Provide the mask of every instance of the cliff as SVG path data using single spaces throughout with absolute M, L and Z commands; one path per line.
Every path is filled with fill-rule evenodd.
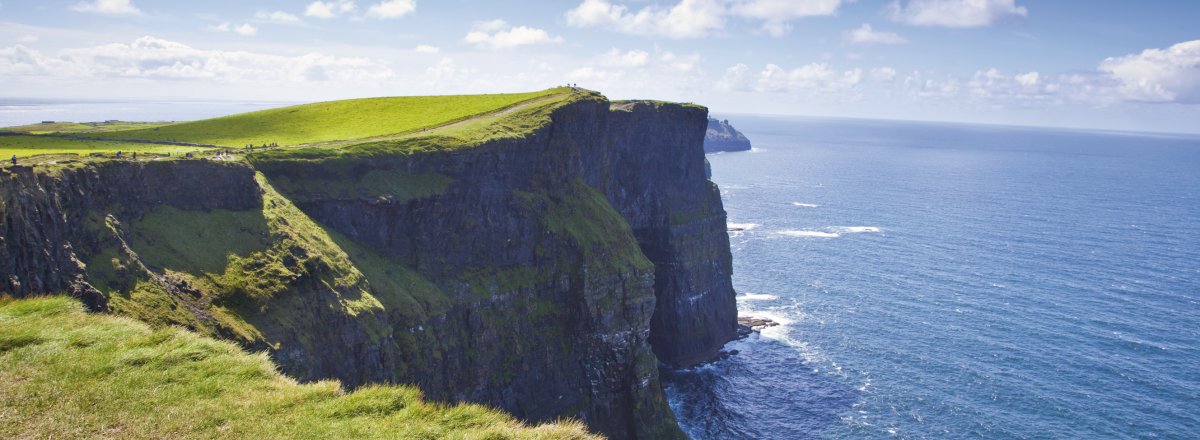
M 751 144 L 748 138 L 729 124 L 728 120 L 720 120 L 713 118 L 709 118 L 704 143 L 704 151 L 707 153 L 741 151 L 747 151 L 751 149 Z
M 702 140 L 706 111 L 699 107 L 649 102 L 612 103 L 595 95 L 544 108 L 546 122 L 523 134 L 450 149 L 425 139 L 421 149 L 396 149 L 394 140 L 361 145 L 351 155 L 286 149 L 253 154 L 244 161 L 93 162 L 37 171 L 12 167 L 0 175 L 0 274 L 6 292 L 17 297 L 67 291 L 96 310 L 107 310 L 159 325 L 178 325 L 268 352 L 287 374 L 306 380 L 335 378 L 352 387 L 372 383 L 413 383 L 432 399 L 484 403 L 531 421 L 577 416 L 592 429 L 614 438 L 681 438 L 658 381 L 657 362 L 684 367 L 707 359 L 735 335 L 736 323 L 724 213 L 716 187 L 705 178 Z

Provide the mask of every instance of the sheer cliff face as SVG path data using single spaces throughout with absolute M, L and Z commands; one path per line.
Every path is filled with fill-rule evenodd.
M 287 372 L 303 379 L 337 378 L 352 386 L 374 382 L 415 383 L 432 398 L 487 403 L 532 421 L 565 416 L 583 418 L 593 429 L 615 438 L 681 437 L 658 384 L 656 360 L 678 367 L 706 359 L 735 334 L 735 317 L 728 245 L 718 191 L 705 177 L 701 146 L 705 123 L 704 109 L 665 104 L 624 104 L 613 110 L 605 100 L 577 102 L 555 110 L 553 122 L 525 139 L 497 141 L 467 150 L 343 161 L 254 161 L 252 166 L 190 161 L 155 163 L 107 163 L 46 175 L 17 170 L 1 177 L 0 272 L 7 292 L 22 295 L 69 291 L 93 305 L 153 322 L 177 324 L 267 350 Z
M 751 143 L 747 137 L 729 124 L 727 120 L 718 120 L 710 117 L 708 120 L 707 132 L 704 141 L 704 150 L 708 153 L 721 152 L 744 151 L 752 150 Z
M 660 361 L 672 367 L 686 367 L 712 358 L 724 343 L 734 338 L 736 331 L 736 308 L 731 279 L 731 261 L 725 214 L 718 189 L 707 177 L 703 150 L 696 147 L 705 141 L 706 111 L 700 108 L 649 103 L 627 103 L 615 106 L 608 120 L 608 148 L 591 150 L 607 157 L 590 158 L 589 162 L 598 165 L 588 168 L 589 182 L 607 194 L 610 201 L 631 226 L 645 254 L 655 265 L 655 292 L 658 303 L 651 324 L 651 342 Z

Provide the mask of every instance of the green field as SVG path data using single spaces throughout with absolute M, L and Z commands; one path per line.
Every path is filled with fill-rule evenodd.
M 603 99 L 598 93 L 558 88 L 537 92 L 509 94 L 397 97 L 359 99 L 325 102 L 260 111 L 191 122 L 173 123 L 79 123 L 61 122 L 4 128 L 0 130 L 22 134 L 0 135 L 0 159 L 46 155 L 40 162 L 58 160 L 58 155 L 86 155 L 98 152 L 110 158 L 116 151 L 175 155 L 226 146 L 238 154 L 245 145 L 276 144 L 285 148 L 253 152 L 260 160 L 301 158 L 306 160 L 349 155 L 357 156 L 402 153 L 470 147 L 494 139 L 522 137 L 549 122 L 549 113 L 562 105 L 584 99 Z M 212 147 L 182 146 L 139 142 L 182 142 Z M 64 135 L 89 137 L 94 139 L 75 139 Z
M 249 354 L 230 343 L 217 341 L 175 327 L 153 328 L 131 319 L 85 312 L 77 301 L 63 296 L 12 301 L 0 297 L 0 421 L 0 438 L 309 438 L 592 439 L 580 422 L 566 422 L 530 427 L 503 413 L 477 405 L 448 405 L 425 402 L 417 389 L 406 386 L 371 386 L 345 393 L 336 381 L 300 384 L 281 374 L 264 354 Z
M 24 158 L 36 155 L 73 155 L 86 156 L 92 153 L 100 153 L 110 157 L 118 151 L 128 154 L 134 152 L 156 154 L 163 154 L 170 153 L 174 155 L 190 152 L 207 150 L 201 147 L 108 141 L 85 139 L 75 139 L 52 136 L 38 135 L 0 135 L 0 160 L 6 161 L 14 155 L 20 158 Z
M 0 131 L 4 131 L 28 134 L 49 134 L 53 133 L 64 134 L 98 133 L 112 131 L 151 128 L 172 124 L 171 122 L 134 122 L 122 121 L 100 122 L 71 122 L 58 121 L 51 123 L 42 123 L 19 126 L 1 127 Z
M 238 147 L 248 144 L 260 145 L 265 144 L 293 145 L 358 139 L 412 132 L 426 128 L 438 126 L 496 111 L 529 100 L 565 93 L 568 89 L 551 89 L 537 92 L 513 94 L 396 97 L 357 99 L 325 102 L 273 109 L 146 129 L 105 132 L 102 137 L 112 139 L 135 139 L 183 142 Z

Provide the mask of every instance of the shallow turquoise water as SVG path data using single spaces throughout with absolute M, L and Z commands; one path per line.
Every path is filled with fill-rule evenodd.
M 697 438 L 1200 438 L 1200 138 L 1001 127 L 837 120 L 742 117 L 732 121 L 756 143 L 756 152 L 710 155 L 715 181 L 721 186 L 730 222 L 748 230 L 731 233 L 740 314 L 772 317 L 785 324 L 729 346 L 743 352 L 726 361 L 695 370 L 668 374 L 669 394 L 682 424 Z

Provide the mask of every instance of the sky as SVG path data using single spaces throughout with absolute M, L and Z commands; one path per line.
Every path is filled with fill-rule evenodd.
M 201 2 L 138 0 L 0 1 L 0 98 L 217 100 L 303 102 L 374 96 L 513 92 L 538 90 L 569 83 L 600 91 L 612 99 L 648 98 L 704 104 L 717 115 L 757 114 L 891 119 L 1200 133 L 1200 0 L 577 0 L 505 1 L 429 0 L 208 0 Z

